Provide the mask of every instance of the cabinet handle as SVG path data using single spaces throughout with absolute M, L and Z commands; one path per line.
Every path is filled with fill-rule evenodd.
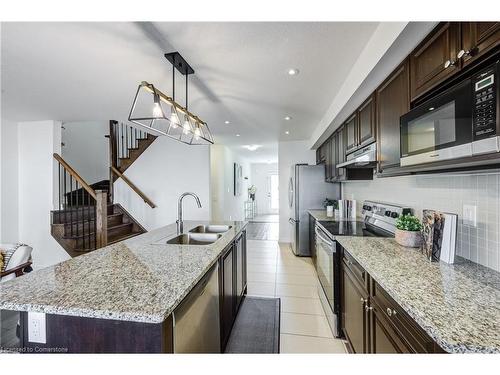
M 444 68 L 446 69 L 452 66 L 455 66 L 456 65 L 456 61 L 454 60 L 447 60 L 444 64 Z
M 365 306 L 365 311 L 367 312 L 373 310 L 373 307 L 366 305 Z
M 390 308 L 387 308 L 386 311 L 388 316 L 390 317 L 397 314 L 397 311 Z
M 368 302 L 368 299 L 360 298 L 361 303 L 364 304 Z
M 465 56 L 470 56 L 470 50 L 466 50 L 462 49 L 457 53 L 457 58 L 460 59 L 464 57 Z

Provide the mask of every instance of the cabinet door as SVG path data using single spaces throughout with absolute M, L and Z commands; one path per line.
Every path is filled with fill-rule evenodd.
M 461 22 L 462 47 L 461 51 L 457 54 L 457 58 L 461 59 L 464 66 L 468 65 L 492 49 L 500 44 L 500 22 Z
M 363 294 L 356 285 L 352 275 L 349 270 L 344 267 L 343 278 L 343 315 L 342 313 L 343 329 L 344 333 L 354 353 L 368 353 L 368 341 L 367 339 L 368 325 L 367 315 L 365 311 L 365 302 L 367 298 L 367 295 Z
M 340 164 L 346 161 L 346 153 L 345 144 L 346 146 L 345 137 L 345 130 L 344 125 L 337 130 L 336 144 L 337 158 L 337 164 Z M 346 172 L 345 168 L 336 168 L 336 180 L 340 181 L 344 180 L 346 176 Z
M 235 271 L 235 311 L 237 311 L 245 290 L 246 284 L 246 236 L 244 231 L 240 236 L 235 242 L 235 259 L 236 257 L 235 266 L 236 264 Z
M 346 153 L 349 153 L 353 151 L 357 148 L 358 144 L 357 133 L 357 118 L 356 114 L 354 114 L 347 120 L 344 126 L 345 127 L 346 137 Z
M 374 96 L 372 95 L 362 104 L 358 110 L 358 143 L 360 147 L 373 143 L 375 140 L 375 109 Z
M 337 158 L 337 143 L 336 134 L 335 134 L 331 137 L 330 142 L 330 161 L 329 165 L 330 171 L 330 177 L 329 181 L 331 182 L 335 180 L 336 178 L 336 164 L 338 163 Z
M 315 218 L 311 215 L 309 215 L 309 247 L 313 263 L 316 268 L 317 260 L 316 247 L 315 226 L 316 222 Z
M 459 64 L 456 59 L 457 53 L 459 49 L 459 27 L 458 23 L 452 23 L 448 22 L 441 25 L 431 33 L 417 49 L 413 51 L 410 55 L 411 87 L 411 100 L 414 100 L 452 75 L 456 73 L 459 69 Z
M 320 146 L 317 150 L 316 155 L 316 163 L 319 164 L 326 162 L 327 152 L 327 146 L 326 148 L 327 142 L 326 142 Z
M 222 288 L 221 298 L 222 300 L 221 304 L 222 316 L 222 338 L 223 348 L 224 348 L 230 334 L 234 319 L 234 293 L 233 282 L 234 278 L 233 259 L 233 247 L 231 244 L 230 248 L 221 259 L 222 266 L 221 269 L 222 280 L 221 284 Z
M 407 60 L 391 74 L 376 91 L 377 140 L 377 160 L 379 161 L 378 172 L 382 174 L 384 170 L 395 167 L 399 167 L 400 163 L 400 116 L 408 112 L 410 108 L 409 87 L 409 68 Z
M 403 343 L 396 331 L 392 328 L 391 324 L 386 321 L 383 313 L 378 306 L 372 303 L 371 317 L 370 322 L 370 353 L 409 353 L 411 352 Z

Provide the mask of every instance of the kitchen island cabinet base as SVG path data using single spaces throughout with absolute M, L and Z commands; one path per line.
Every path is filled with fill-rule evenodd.
M 46 343 L 40 343 L 30 342 L 28 338 L 28 312 L 21 312 L 21 345 L 26 353 L 121 353 L 173 353 L 173 327 L 171 314 L 163 323 L 147 323 L 82 317 L 50 314 L 46 314 Z

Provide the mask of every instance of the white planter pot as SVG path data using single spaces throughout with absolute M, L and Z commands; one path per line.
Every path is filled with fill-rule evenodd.
M 422 242 L 422 236 L 420 231 L 408 231 L 397 229 L 396 228 L 395 235 L 395 239 L 397 243 L 401 245 L 406 247 L 417 248 L 421 246 Z

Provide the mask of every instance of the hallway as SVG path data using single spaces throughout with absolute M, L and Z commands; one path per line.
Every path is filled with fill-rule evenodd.
M 316 273 L 310 258 L 299 258 L 293 255 L 288 244 L 280 244 L 276 241 L 248 240 L 248 295 L 275 297 L 281 298 L 280 353 L 345 353 L 345 348 L 342 340 L 334 339 L 329 326 L 319 299 L 317 288 L 318 284 Z

